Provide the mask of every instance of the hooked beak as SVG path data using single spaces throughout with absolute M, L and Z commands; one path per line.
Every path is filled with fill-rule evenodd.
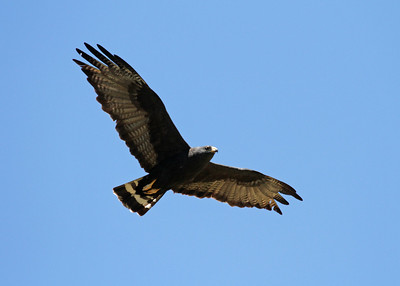
M 217 153 L 218 151 L 219 150 L 215 147 L 212 147 L 211 150 L 212 153 Z

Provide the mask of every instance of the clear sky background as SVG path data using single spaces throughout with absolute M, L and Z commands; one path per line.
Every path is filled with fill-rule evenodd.
M 2 196 L 0 202 L 0 285 L 400 285 L 399 171 L 400 153 L 400 1 L 359 1 L 6 1 L 0 10 L 1 36 L 1 156 Z M 72 59 L 78 57 L 74 48 L 84 49 L 83 42 L 99 43 L 131 64 L 160 96 L 183 137 L 193 146 L 210 144 L 220 148 L 213 161 L 222 164 L 255 169 L 289 183 L 304 198 L 303 202 L 287 197 L 291 205 L 281 207 L 284 216 L 264 210 L 234 208 L 211 199 L 202 199 L 169 193 L 143 217 L 130 213 L 112 193 L 112 188 L 146 174 L 117 135 L 112 121 L 96 101 L 94 91 Z

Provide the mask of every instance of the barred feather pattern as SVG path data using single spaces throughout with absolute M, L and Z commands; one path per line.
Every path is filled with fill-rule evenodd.
M 173 188 L 173 192 L 195 196 L 201 198 L 210 197 L 222 202 L 225 202 L 232 206 L 243 207 L 255 207 L 261 209 L 273 210 L 280 214 L 282 214 L 277 202 L 285 205 L 289 204 L 287 200 L 282 197 L 280 193 L 292 196 L 299 200 L 303 200 L 292 187 L 276 179 L 253 170 L 243 169 L 215 164 L 210 162 L 206 167 L 192 182 Z
M 103 111 L 107 112 L 116 123 L 116 128 L 121 139 L 125 141 L 130 150 L 131 154 L 137 158 L 141 166 L 148 172 L 155 166 L 167 158 L 177 153 L 189 150 L 189 146 L 182 137 L 169 116 L 164 105 L 158 96 L 146 83 L 135 70 L 117 55 L 113 55 L 106 50 L 102 46 L 98 45 L 100 52 L 91 46 L 85 43 L 87 48 L 97 59 L 78 49 L 77 52 L 90 64 L 87 64 L 78 60 L 74 60 L 81 68 L 86 75 L 89 82 L 94 88 L 98 95 L 97 100 L 101 103 Z

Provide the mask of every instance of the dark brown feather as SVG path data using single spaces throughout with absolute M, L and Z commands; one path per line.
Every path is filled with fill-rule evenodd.
M 254 207 L 262 209 L 273 210 L 282 215 L 282 213 L 276 201 L 286 205 L 290 204 L 278 193 L 290 195 L 300 200 L 303 200 L 292 187 L 280 181 L 253 170 L 235 168 L 216 164 L 210 162 L 203 171 L 200 172 L 192 182 L 173 188 L 174 192 L 180 193 L 188 195 L 193 195 L 200 198 L 211 197 L 223 202 L 227 202 L 230 206 L 247 207 Z
M 165 159 L 179 152 L 185 151 L 189 149 L 189 145 L 183 139 L 168 114 L 163 103 L 154 91 L 150 89 L 146 83 L 135 70 L 119 57 L 110 53 L 102 47 L 98 46 L 101 52 L 89 45 L 85 43 L 86 48 L 101 61 L 99 61 L 81 50 L 77 49 L 78 53 L 92 65 L 89 65 L 77 60 L 74 60 L 81 68 L 83 72 L 87 75 L 89 83 L 93 86 L 98 95 L 97 100 L 102 104 L 102 109 L 110 115 L 112 119 L 116 121 L 116 127 L 121 139 L 125 141 L 130 150 L 131 154 L 137 158 L 141 166 L 148 172 L 159 163 Z

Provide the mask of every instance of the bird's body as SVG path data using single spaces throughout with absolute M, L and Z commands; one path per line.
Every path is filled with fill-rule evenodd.
M 77 49 L 78 53 L 93 66 L 74 60 L 88 77 L 88 81 L 95 89 L 98 95 L 97 100 L 101 103 L 103 108 L 116 122 L 116 128 L 121 138 L 148 174 L 143 177 L 114 188 L 114 192 L 126 207 L 140 215 L 144 215 L 170 188 L 175 192 L 200 197 L 211 197 L 234 206 L 263 208 L 281 213 L 276 201 L 285 204 L 289 204 L 279 193 L 291 195 L 300 200 L 301 198 L 292 187 L 278 180 L 255 171 L 219 165 L 210 162 L 217 150 L 214 146 L 191 147 L 186 143 L 179 133 L 168 114 L 160 98 L 149 87 L 134 69 L 119 57 L 110 53 L 98 44 L 101 53 L 89 45 L 85 44 L 89 51 L 93 53 L 100 61 Z
M 176 154 L 164 162 L 162 162 L 149 172 L 146 176 L 134 181 L 114 188 L 114 191 L 124 205 L 133 211 L 144 214 L 149 208 L 144 207 L 152 202 L 156 203 L 165 193 L 167 191 L 192 182 L 195 177 L 207 166 L 216 151 L 216 147 L 207 146 L 203 147 L 198 147 L 190 148 L 188 152 Z M 130 189 L 129 184 L 131 185 L 137 195 L 147 196 L 148 198 L 147 204 L 144 206 L 136 203 L 136 198 L 132 196 L 132 190 Z M 213 148 L 212 151 L 205 151 L 207 147 Z

